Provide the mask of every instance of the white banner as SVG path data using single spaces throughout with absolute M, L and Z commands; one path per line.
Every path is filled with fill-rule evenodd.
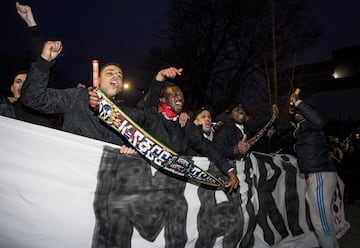
M 139 156 L 126 156 L 118 153 L 118 147 L 105 143 L 60 131 L 10 119 L 0 116 L 0 221 L 0 247 L 12 248 L 87 247 L 232 247 L 313 247 L 318 245 L 313 232 L 310 231 L 306 221 L 304 195 L 304 180 L 299 176 L 294 158 L 288 155 L 272 157 L 266 154 L 253 154 L 245 161 L 236 161 L 241 186 L 238 192 L 231 194 L 200 187 L 169 176 L 155 170 Z M 341 235 L 349 228 L 343 214 L 343 203 L 339 201 L 336 216 L 337 227 Z M 215 173 L 220 173 L 206 158 L 193 157 L 196 164 Z M 342 194 L 341 183 L 338 193 Z
M 0 212 L 0 247 L 15 248 L 38 248 L 91 247 L 92 237 L 95 221 L 92 204 L 97 181 L 97 171 L 104 143 L 60 131 L 2 117 L 0 116 Z

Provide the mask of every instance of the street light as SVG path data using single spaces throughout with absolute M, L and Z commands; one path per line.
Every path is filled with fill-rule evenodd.
M 123 89 L 126 90 L 130 89 L 130 82 L 129 81 L 125 81 L 123 85 Z

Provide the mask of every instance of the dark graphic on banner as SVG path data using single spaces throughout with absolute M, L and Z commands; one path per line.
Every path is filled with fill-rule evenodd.
M 275 158 L 266 154 L 254 153 L 243 161 L 236 161 L 239 179 L 241 183 L 240 190 L 232 194 L 219 190 L 213 190 L 192 185 L 191 193 L 188 194 L 189 184 L 159 171 L 153 172 L 147 162 L 137 155 L 124 156 L 111 148 L 105 148 L 98 175 L 98 184 L 94 204 L 96 219 L 96 224 L 93 241 L 93 247 L 130 247 L 133 242 L 135 230 L 143 241 L 154 242 L 163 230 L 164 247 L 186 247 L 190 243 L 199 248 L 206 247 L 218 247 L 221 241 L 221 247 L 258 247 L 259 240 L 268 247 L 277 244 L 286 238 L 291 244 L 291 239 L 303 235 L 307 247 L 317 244 L 305 220 L 305 208 L 303 196 L 299 197 L 298 188 L 305 185 L 296 185 L 299 179 L 296 167 L 289 160 L 287 155 L 279 155 Z M 208 161 L 209 167 L 208 171 L 215 174 L 219 172 L 218 168 Z M 189 228 L 195 227 L 196 231 L 195 236 Z M 222 200 L 218 199 L 218 194 L 222 194 Z

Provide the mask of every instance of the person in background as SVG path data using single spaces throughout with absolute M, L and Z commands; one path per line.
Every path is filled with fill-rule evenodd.
M 214 136 L 214 131 L 215 133 L 216 129 L 220 127 L 223 123 L 222 121 L 215 123 L 212 122 L 212 109 L 209 107 L 201 107 L 201 108 L 193 112 L 193 121 L 196 126 L 201 126 L 201 129 L 204 137 L 210 141 L 212 141 Z
M 75 86 L 78 88 L 87 88 L 86 85 L 80 82 L 81 83 L 79 83 Z
M 231 104 L 226 110 L 226 111 L 217 116 L 217 120 L 221 120 L 225 123 L 216 131 L 215 136 L 213 141 L 216 148 L 229 159 L 241 159 L 244 155 L 248 153 L 251 147 L 247 140 L 259 130 L 263 127 L 267 120 L 261 119 L 255 120 L 250 118 L 246 111 L 245 107 L 241 104 Z M 273 115 L 278 111 L 276 105 L 273 105 Z
M 298 94 L 293 93 L 290 97 L 290 103 L 289 112 L 293 120 L 296 124 L 294 135 L 296 139 L 295 148 L 297 159 L 300 172 L 304 174 L 306 179 L 305 197 L 309 208 L 309 214 L 321 247 L 331 248 L 335 247 L 339 247 L 333 222 L 332 211 L 333 200 L 337 182 L 337 175 L 336 168 L 332 162 L 331 155 L 323 129 L 326 122 L 316 111 L 300 99 Z
M 191 118 L 190 118 L 197 127 L 197 131 L 206 139 L 207 139 L 209 143 L 213 141 L 214 133 L 218 126 L 219 126 L 223 123 L 220 121 L 217 123 L 213 123 L 212 120 L 212 111 L 210 107 L 200 107 L 202 108 L 196 110 L 192 112 L 189 114 L 193 117 Z M 189 155 L 196 156 L 200 156 L 202 155 L 194 150 L 195 149 L 188 148 L 187 153 Z M 183 114 L 185 113 L 181 113 L 180 116 Z
M 12 96 L 8 97 L 1 95 L 0 108 L 0 115 L 16 119 L 17 117 L 14 107 L 15 104 L 18 100 L 20 98 L 22 85 L 25 80 L 27 75 L 26 71 L 21 71 L 16 74 L 14 78 L 13 82 L 10 87 L 10 90 L 12 94 Z
M 216 148 L 229 159 L 239 159 L 240 157 L 248 152 L 250 147 L 246 141 L 247 135 L 249 135 L 248 129 L 245 130 L 245 126 L 244 125 L 248 117 L 245 109 L 243 105 L 239 104 L 231 104 L 221 115 L 221 117 L 218 116 L 217 119 L 223 121 L 224 123 L 221 128 L 217 132 L 213 141 Z
M 359 134 L 360 128 L 359 126 L 357 129 L 348 136 L 340 143 L 341 151 L 342 149 L 343 154 L 341 162 L 341 166 L 339 175 L 343 180 L 345 184 L 344 193 L 344 202 L 347 204 L 356 204 L 356 200 L 359 199 L 359 180 L 357 180 L 357 175 L 359 174 L 360 154 L 360 138 Z
M 12 85 L 11 83 L 10 91 L 11 91 L 13 95 L 12 97 L 8 97 L 9 102 L 13 103 L 17 102 L 20 98 L 21 94 L 21 89 L 26 78 L 27 74 L 27 72 L 25 71 L 20 71 L 15 75 Z
M 213 139 L 213 135 L 214 131 L 212 128 L 212 117 L 210 108 L 206 107 L 202 107 L 194 112 L 194 119 L 193 121 L 196 126 L 201 126 L 202 132 L 205 138 L 212 142 Z
M 259 141 L 256 146 L 256 151 L 259 152 L 273 154 L 281 153 L 284 149 L 283 146 L 282 137 L 279 136 L 278 130 L 275 124 L 274 124 L 267 130 L 265 134 Z
M 26 78 L 26 73 L 25 71 L 23 72 L 18 72 L 15 76 L 13 82 L 10 87 L 10 91 L 12 92 L 13 96 L 9 97 L 3 96 L 1 96 L 0 109 L 0 115 L 12 118 L 16 118 L 16 115 L 15 110 L 13 105 L 17 102 L 19 98 L 20 98 L 22 85 Z
M 340 146 L 340 142 L 338 137 L 330 135 L 331 136 L 327 136 L 327 143 L 329 144 L 329 148 L 331 155 L 332 160 L 337 170 L 339 176 L 343 179 L 342 166 L 342 162 L 344 155 L 344 154 Z
M 21 102 L 21 96 L 22 88 L 23 84 L 27 77 L 27 71 L 21 71 L 16 74 L 12 83 L 10 87 L 10 91 L 12 92 L 12 96 L 8 97 L 3 96 L 0 105 L 0 115 L 1 115 L 27 122 L 48 127 L 55 127 L 52 125 L 53 115 L 50 115 L 42 113 L 26 106 Z

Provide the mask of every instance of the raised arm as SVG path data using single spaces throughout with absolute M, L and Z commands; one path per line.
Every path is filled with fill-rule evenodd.
M 326 124 L 326 120 L 315 110 L 310 106 L 304 102 L 300 99 L 298 94 L 293 93 L 290 97 L 290 103 L 291 105 L 292 103 L 295 108 L 295 109 L 299 110 L 303 117 L 312 124 L 318 128 L 322 129 L 325 125 Z
M 36 21 L 35 20 L 30 6 L 26 5 L 22 5 L 18 2 L 16 2 L 16 6 L 17 12 L 21 18 L 25 21 L 28 27 L 32 27 L 37 25 Z
M 60 41 L 47 41 L 45 44 L 41 54 L 35 62 L 31 64 L 28 74 L 21 91 L 21 101 L 27 106 L 44 113 L 64 113 L 74 104 L 72 101 L 77 98 L 68 95 L 76 93 L 77 88 L 69 89 L 56 89 L 48 88 L 48 85 L 50 77 L 50 69 L 54 62 L 54 61 L 62 51 L 62 45 Z
M 16 2 L 16 7 L 18 15 L 24 20 L 27 25 L 27 32 L 28 36 L 31 55 L 31 61 L 34 62 L 38 57 L 41 53 L 43 46 L 46 41 L 42 34 L 41 33 L 33 15 L 31 7 L 27 5 L 23 5 L 18 2 Z
M 181 75 L 183 70 L 182 68 L 168 67 L 170 68 L 163 69 L 159 71 L 156 75 L 154 79 L 151 83 L 147 94 L 144 97 L 137 105 L 137 107 L 144 107 L 155 106 L 159 103 L 159 99 L 161 91 L 164 85 L 164 83 L 167 78 L 172 79 L 176 77 Z

